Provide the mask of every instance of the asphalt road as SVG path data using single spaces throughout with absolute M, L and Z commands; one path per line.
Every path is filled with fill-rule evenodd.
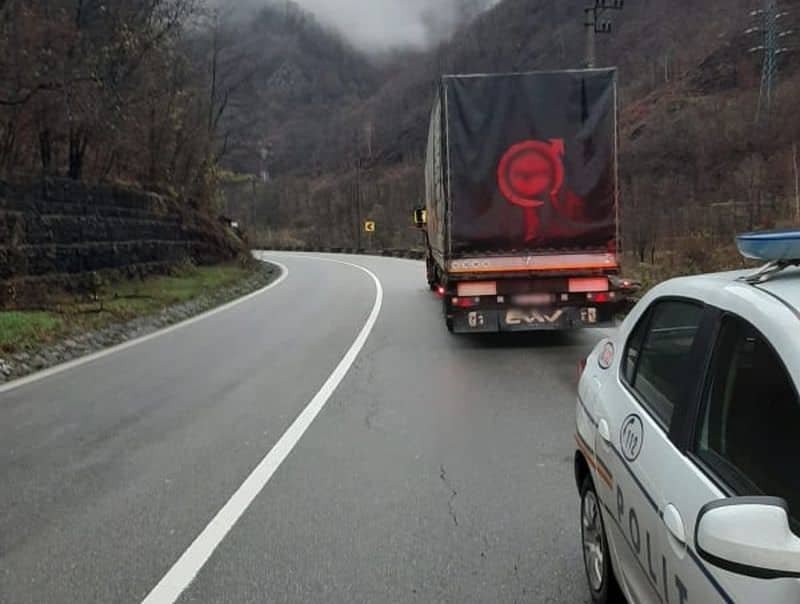
M 535 335 L 511 339 L 455 337 L 445 331 L 438 302 L 425 288 L 423 265 L 414 261 L 361 257 L 336 257 L 373 270 L 382 287 L 382 305 L 376 305 L 377 286 L 369 274 L 354 267 L 305 255 L 268 254 L 289 268 L 287 277 L 276 286 L 236 306 L 150 340 L 0 394 L 0 603 L 131 603 L 176 601 L 154 591 L 171 569 L 189 584 L 183 562 L 197 565 L 195 578 L 176 600 L 183 603 L 322 602 L 516 602 L 578 604 L 588 602 L 579 544 L 578 503 L 572 473 L 575 366 L 601 335 L 595 332 Z M 289 448 L 223 532 L 209 524 L 239 489 L 271 450 L 284 448 L 287 432 L 329 378 L 361 332 L 367 342 L 294 448 Z M 198 561 L 190 547 L 199 535 L 210 538 L 210 558 Z M 379 311 L 373 330 L 364 330 L 370 314 Z

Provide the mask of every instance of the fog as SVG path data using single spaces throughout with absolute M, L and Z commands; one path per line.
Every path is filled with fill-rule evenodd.
M 496 4 L 499 0 L 293 0 L 315 16 L 320 22 L 338 31 L 358 48 L 369 52 L 384 51 L 402 48 L 423 48 L 450 36 L 458 26 L 469 20 L 482 10 Z M 234 9 L 255 8 L 268 2 L 280 3 L 284 0 L 211 0 L 217 4 Z

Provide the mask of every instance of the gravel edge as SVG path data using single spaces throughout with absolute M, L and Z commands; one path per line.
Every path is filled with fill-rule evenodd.
M 206 312 L 266 287 L 280 276 L 281 270 L 278 266 L 264 261 L 259 261 L 258 267 L 251 275 L 234 285 L 205 294 L 187 302 L 167 308 L 158 314 L 139 317 L 130 321 L 112 324 L 102 329 L 72 336 L 28 351 L 16 353 L 5 357 L 0 357 L 0 384 L 4 384 L 48 368 L 56 366 L 128 341 L 143 337 Z

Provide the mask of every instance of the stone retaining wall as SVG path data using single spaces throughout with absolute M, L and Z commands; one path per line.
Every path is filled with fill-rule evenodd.
M 30 185 L 12 185 L 0 182 L 0 307 L 37 304 L 55 290 L 81 291 L 93 288 L 99 279 L 139 276 L 166 271 L 178 263 L 189 261 L 199 264 L 210 264 L 235 258 L 241 250 L 219 222 L 169 197 L 122 187 L 101 186 L 91 187 L 69 180 L 51 180 Z

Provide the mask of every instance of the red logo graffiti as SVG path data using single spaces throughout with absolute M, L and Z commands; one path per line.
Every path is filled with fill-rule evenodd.
M 549 202 L 554 203 L 558 196 L 564 183 L 565 171 L 563 162 L 564 148 L 564 141 L 559 139 L 547 142 L 531 140 L 516 144 L 506 151 L 498 165 L 498 186 L 504 197 L 511 203 L 523 208 L 525 212 L 526 242 L 536 238 L 539 228 L 539 218 L 535 210 Z

